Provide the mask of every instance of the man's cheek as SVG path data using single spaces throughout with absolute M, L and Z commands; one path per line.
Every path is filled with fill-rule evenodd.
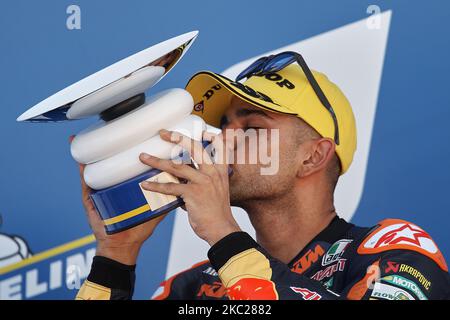
M 262 165 L 260 171 L 261 175 L 277 175 L 280 165 L 280 144 L 279 129 L 273 129 L 271 130 L 267 130 L 260 132 L 258 147 L 258 153 L 259 161 Z
M 237 144 L 236 148 L 234 151 L 234 164 L 240 165 L 249 164 L 256 164 L 257 162 L 257 148 L 255 148 L 255 144 L 251 143 L 247 140 L 243 140 Z

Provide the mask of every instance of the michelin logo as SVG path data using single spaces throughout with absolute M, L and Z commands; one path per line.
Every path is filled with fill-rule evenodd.
M 19 262 L 32 256 L 31 250 L 30 250 L 28 245 L 24 239 L 18 236 L 12 236 L 0 233 L 0 268 Z
M 30 249 L 26 241 L 22 237 L 0 233 L 0 300 L 15 300 L 37 298 L 45 298 L 46 294 L 50 294 L 56 290 L 76 290 L 80 288 L 83 280 L 87 277 L 95 252 L 95 248 L 87 248 L 74 252 L 72 248 L 70 255 L 65 251 L 59 252 L 54 256 L 45 257 L 41 259 L 40 253 L 33 257 Z
M 7 273 L 6 277 L 0 276 L 0 300 L 16 300 L 36 298 L 41 299 L 46 299 L 45 295 L 57 290 L 78 290 L 81 286 L 84 279 L 88 276 L 93 258 L 95 254 L 95 247 L 93 248 L 87 248 L 80 252 L 73 253 L 64 257 L 58 256 L 31 265 L 32 267 L 24 267 L 11 272 Z

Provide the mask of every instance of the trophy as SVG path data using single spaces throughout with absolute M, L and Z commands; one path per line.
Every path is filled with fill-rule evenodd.
M 57 122 L 81 119 L 94 116 L 100 117 L 96 123 L 77 134 L 71 144 L 71 154 L 78 163 L 85 164 L 84 179 L 87 185 L 93 190 L 91 198 L 105 225 L 106 233 L 112 234 L 128 229 L 173 210 L 183 204 L 182 198 L 142 190 L 140 184 L 144 181 L 179 182 L 177 178 L 167 173 L 149 167 L 140 162 L 139 154 L 144 152 L 163 159 L 172 159 L 183 154 L 181 148 L 161 139 L 158 134 L 160 128 L 179 132 L 195 140 L 201 141 L 204 129 L 217 134 L 218 129 L 209 126 L 198 116 L 191 114 L 194 107 L 193 97 L 185 90 L 178 88 L 169 89 L 146 97 L 145 92 L 154 86 L 172 69 L 188 50 L 198 35 L 198 31 L 193 31 L 167 40 L 137 53 L 95 73 L 45 99 L 18 117 L 17 121 L 38 122 Z

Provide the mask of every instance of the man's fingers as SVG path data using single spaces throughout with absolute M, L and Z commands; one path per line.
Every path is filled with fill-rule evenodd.
M 212 142 L 205 148 L 212 154 L 213 160 L 215 164 L 214 166 L 220 177 L 224 183 L 228 182 L 229 176 L 229 164 L 232 163 L 233 145 L 228 144 L 223 138 L 222 134 L 215 134 L 204 131 L 203 134 L 203 140 Z
M 80 178 L 81 189 L 82 195 L 82 203 L 85 208 L 85 212 L 88 218 L 88 220 L 92 230 L 97 231 L 101 230 L 101 232 L 104 232 L 104 224 L 99 215 L 90 197 L 92 190 L 86 183 L 84 179 L 84 171 L 86 165 L 78 163 Z M 71 144 L 75 137 L 75 135 L 71 135 L 69 138 L 69 143 Z
M 83 200 L 90 195 L 91 191 L 92 191 L 90 187 L 85 183 L 84 176 L 85 164 L 82 164 L 78 163 L 79 169 L 80 179 L 82 190 Z M 70 137 L 69 135 L 69 144 L 71 144 L 75 137 L 75 135 L 71 135 Z
M 227 165 L 232 162 L 230 157 L 231 151 L 231 147 L 224 142 L 222 134 L 215 134 L 210 132 L 204 131 L 203 134 L 203 140 L 211 142 L 211 144 L 206 148 L 213 152 L 213 159 L 215 164 L 223 165 Z
M 80 178 L 81 187 L 82 191 L 83 199 L 89 196 L 92 191 L 92 190 L 86 183 L 84 179 L 84 174 L 85 166 L 87 166 L 83 164 L 79 164 L 79 168 Z
M 91 192 L 92 194 L 92 189 L 87 185 L 84 179 L 84 176 L 85 164 L 78 164 L 79 169 L 80 179 L 82 202 L 90 219 L 99 219 L 99 217 L 97 213 L 97 211 L 90 197 Z
M 185 191 L 184 189 L 185 185 L 176 183 L 161 183 L 145 181 L 141 183 L 141 185 L 144 190 L 156 192 L 168 195 L 178 196 L 182 196 L 183 192 Z
M 90 197 L 91 192 L 92 194 L 92 189 L 87 185 L 84 179 L 84 170 L 86 165 L 82 164 L 79 164 L 80 179 L 82 198 L 82 202 L 89 222 L 93 230 L 103 230 L 104 225 L 91 198 Z
M 213 164 L 213 163 L 207 152 L 204 149 L 202 144 L 198 141 L 193 140 L 188 137 L 177 132 L 169 131 L 165 130 L 161 130 L 160 135 L 162 139 L 179 145 L 180 146 L 191 155 L 192 159 L 199 165 L 200 169 L 205 168 L 209 168 L 207 167 Z

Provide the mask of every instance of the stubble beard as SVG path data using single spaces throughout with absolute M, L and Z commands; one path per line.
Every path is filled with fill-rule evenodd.
M 235 170 L 233 174 L 230 178 L 229 186 L 230 192 L 230 201 L 232 206 L 240 207 L 246 209 L 251 206 L 256 202 L 271 201 L 284 196 L 293 189 L 293 178 L 281 174 L 270 176 L 260 175 L 259 166 L 253 165 L 244 168 L 238 168 L 242 170 Z

